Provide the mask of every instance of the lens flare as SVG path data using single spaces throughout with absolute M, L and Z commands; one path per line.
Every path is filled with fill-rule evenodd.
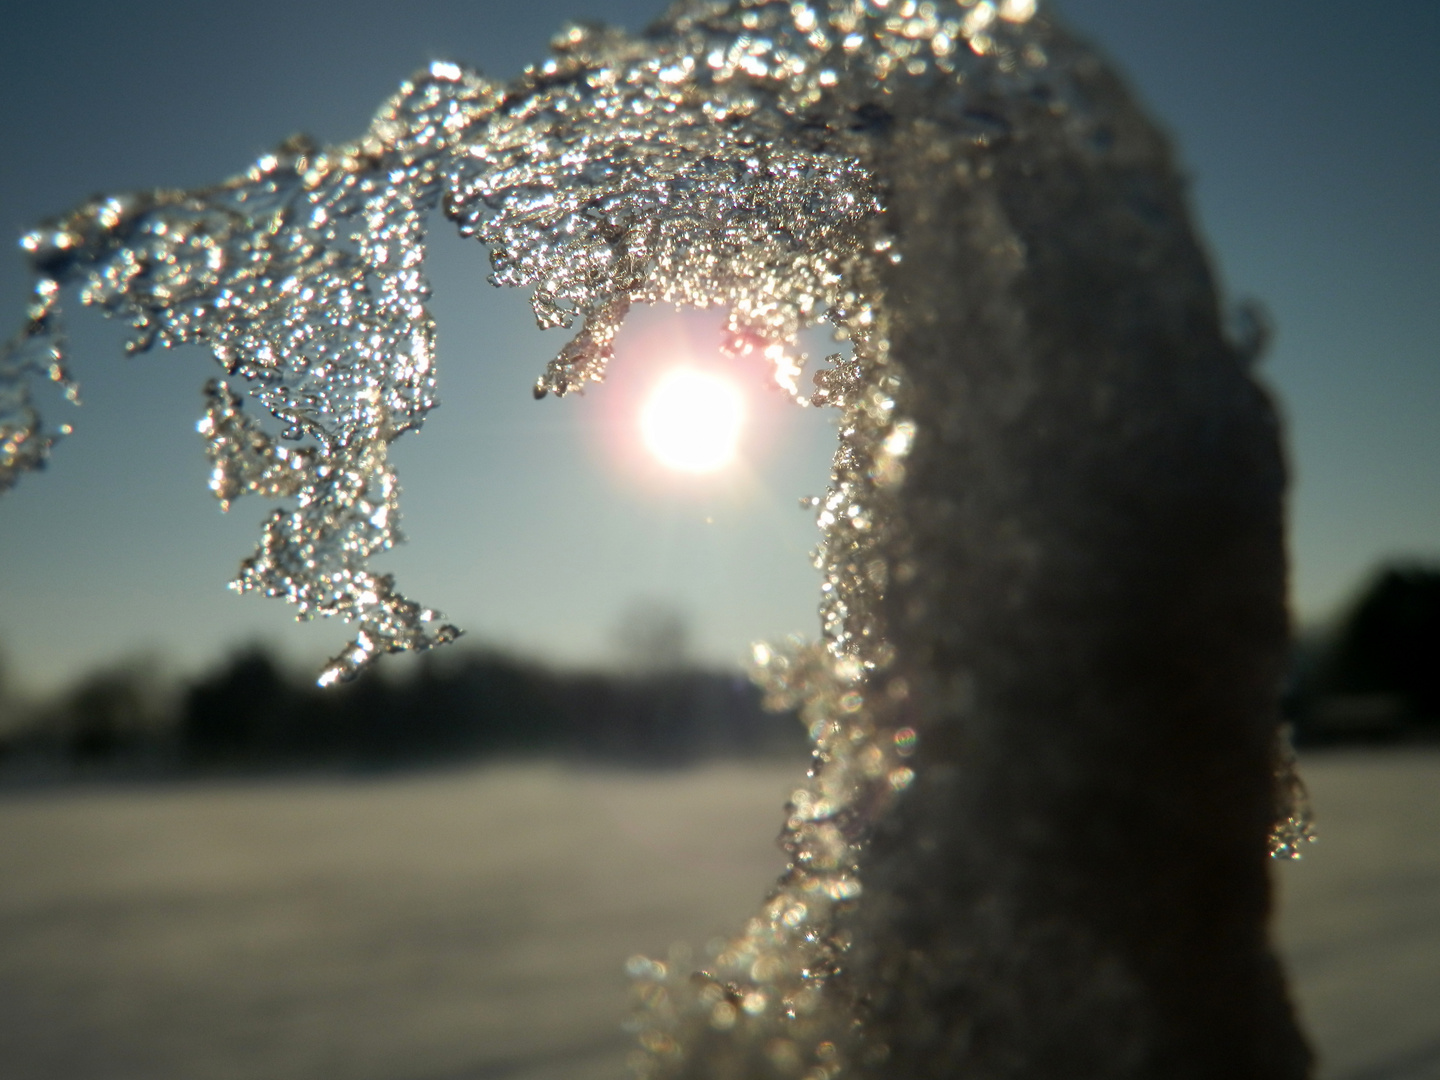
M 691 369 L 678 369 L 665 376 L 650 393 L 640 413 L 640 425 L 644 445 L 662 465 L 677 471 L 695 473 L 710 473 L 719 470 L 734 459 L 744 419 L 743 397 L 733 383 L 718 375 Z

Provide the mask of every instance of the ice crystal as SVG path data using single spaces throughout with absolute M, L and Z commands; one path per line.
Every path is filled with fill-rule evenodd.
M 457 135 L 494 107 L 500 93 L 480 77 L 438 63 L 401 86 L 358 142 L 322 150 L 301 139 L 291 140 L 240 175 L 214 188 L 191 192 L 159 191 L 94 200 L 23 238 L 38 277 L 27 325 L 5 348 L 0 489 L 45 460 L 54 439 L 29 406 L 21 376 L 41 368 L 63 383 L 62 287 L 78 285 L 81 301 L 130 323 L 129 352 L 194 342 L 208 347 L 229 376 L 240 378 L 281 426 L 278 438 L 241 412 L 241 398 L 222 383 L 211 388 L 202 430 L 214 468 L 210 486 L 223 505 L 246 493 L 293 500 L 267 517 L 259 549 L 243 564 L 234 588 L 287 598 L 304 618 L 336 614 L 359 625 L 354 641 L 321 675 L 324 682 L 352 674 L 377 653 L 424 647 L 452 639 L 459 631 L 396 592 L 389 578 L 369 571 L 368 558 L 397 541 L 397 481 L 386 459 L 389 442 L 418 425 L 434 403 L 434 332 L 421 265 L 427 213 L 438 204 L 443 172 Z
M 61 290 L 78 285 L 81 301 L 130 323 L 129 350 L 202 343 L 279 424 L 278 438 L 242 414 L 236 390 L 215 390 L 202 427 L 215 468 L 211 486 L 223 505 L 246 493 L 292 501 L 269 516 L 258 551 L 243 564 L 234 588 L 286 598 L 304 618 L 335 615 L 358 624 L 356 639 L 325 669 L 322 682 L 351 676 L 378 653 L 429 647 L 459 633 L 368 569 L 368 557 L 398 541 L 397 485 L 386 451 L 393 438 L 420 425 L 434 402 L 433 337 L 423 265 L 426 218 L 440 204 L 462 231 L 489 244 L 496 284 L 529 286 L 538 324 L 580 328 L 536 384 L 536 394 L 569 392 L 603 376 L 619 324 L 633 302 L 726 307 L 732 350 L 763 350 L 781 383 L 800 398 L 798 331 L 825 320 L 855 344 L 855 359 L 824 376 L 816 402 L 845 403 L 883 358 L 863 262 L 885 252 L 878 193 L 863 160 L 868 132 L 885 123 L 870 94 L 890 77 L 1005 78 L 1044 64 L 1043 51 L 1019 35 L 1033 4 L 962 3 L 714 4 L 683 6 L 641 38 L 577 25 L 555 38 L 555 55 L 505 90 L 452 63 L 436 63 L 407 81 L 355 143 L 322 149 L 297 138 L 217 187 L 188 192 L 166 190 L 97 199 L 23 238 L 38 280 L 26 327 L 0 353 L 0 491 L 43 463 L 63 429 L 46 429 L 30 400 L 29 380 L 48 377 L 75 393 L 64 368 Z M 828 584 L 826 622 L 832 647 L 873 632 L 838 572 Z M 835 491 L 851 524 L 866 520 L 843 482 Z M 865 456 L 857 436 L 841 455 Z
M 1271 856 L 1281 859 L 1300 859 L 1306 846 L 1316 839 L 1314 819 L 1307 789 L 1299 773 L 1289 725 L 1284 725 L 1277 734 L 1274 785 L 1276 800 L 1274 823 L 1269 839 Z
M 535 385 L 536 397 L 567 394 L 603 377 L 617 331 L 631 304 L 660 302 L 725 308 L 729 349 L 762 352 L 797 399 L 841 412 L 831 488 L 812 503 L 824 536 L 815 558 L 823 574 L 820 642 L 756 647 L 754 673 L 774 706 L 798 708 L 814 742 L 813 769 L 791 797 L 782 839 L 791 865 L 760 913 L 715 956 L 699 981 L 679 979 L 660 962 L 635 960 L 646 1071 L 663 1076 L 678 1059 L 677 1029 L 696 1022 L 721 1031 L 745 1022 L 782 1075 L 832 1076 L 842 1066 L 821 1014 L 822 990 L 846 948 L 832 915 L 860 894 L 859 855 L 873 821 L 910 783 L 916 741 L 905 680 L 885 674 L 891 658 L 879 602 L 889 580 L 910 575 L 892 506 L 917 429 L 895 406 L 902 373 L 891 362 L 879 270 L 894 253 L 870 163 L 893 83 L 957 86 L 955 124 L 983 145 L 1004 124 L 983 106 L 988 95 L 1036 94 L 1063 114 L 1071 62 L 1032 0 L 829 0 L 684 3 L 642 36 L 574 25 L 555 38 L 552 56 L 504 89 L 452 63 L 435 63 L 405 82 L 357 142 L 323 149 L 296 139 L 216 188 L 97 199 L 24 238 L 39 280 L 27 325 L 0 356 L 0 491 L 45 460 L 55 438 L 29 403 L 28 379 L 49 378 L 75 392 L 63 369 L 62 288 L 131 325 L 130 350 L 192 342 L 208 346 L 228 377 L 208 384 L 202 431 L 213 466 L 210 487 L 222 504 L 249 493 L 280 501 L 234 587 L 288 599 L 303 617 L 335 615 L 359 625 L 355 640 L 324 670 L 323 683 L 351 675 L 380 653 L 441 644 L 459 632 L 367 568 L 370 556 L 398 541 L 398 485 L 386 451 L 393 438 L 419 426 L 434 403 L 433 332 L 422 265 L 427 218 L 436 208 L 489 248 L 496 284 L 529 287 L 538 325 L 575 330 Z M 798 333 L 822 322 L 851 345 L 801 391 Z M 1276 850 L 1291 854 L 1309 828 L 1299 809 L 1283 809 Z M 247 390 L 282 428 L 276 435 L 242 408 Z

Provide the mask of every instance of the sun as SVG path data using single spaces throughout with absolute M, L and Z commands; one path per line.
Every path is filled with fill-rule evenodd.
M 719 470 L 734 460 L 744 420 L 744 407 L 741 393 L 731 381 L 719 375 L 688 368 L 680 368 L 670 372 L 657 383 L 646 399 L 640 413 L 640 426 L 644 445 L 662 465 L 677 471 L 693 473 L 711 473 Z

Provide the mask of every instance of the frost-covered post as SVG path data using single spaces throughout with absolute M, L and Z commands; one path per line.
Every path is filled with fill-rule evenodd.
M 897 660 L 888 678 L 908 681 L 920 730 L 913 786 L 878 829 L 860 864 L 865 893 L 844 921 L 855 939 L 848 982 L 862 1000 L 868 1039 L 890 1048 L 876 1075 L 899 1077 L 1303 1077 L 1308 1062 L 1267 936 L 1274 727 L 1287 650 L 1282 461 L 1274 410 L 1221 330 L 1216 292 L 1165 142 L 1107 70 L 1091 63 L 1075 73 L 1090 114 L 1078 125 L 1023 97 L 986 103 L 998 131 L 982 145 L 945 122 L 946 109 L 925 92 L 899 99 L 878 159 L 901 261 L 884 272 L 892 356 L 904 371 L 901 405 L 918 429 L 897 504 L 907 572 L 889 586 L 884 605 Z
M 1268 938 L 1278 696 L 1287 656 L 1284 472 L 1276 412 L 1246 370 L 1252 358 L 1224 335 L 1214 280 L 1189 223 L 1185 191 L 1165 140 L 1106 66 L 1059 31 L 1045 38 L 1051 62 L 1072 73 L 1067 100 L 1024 94 L 977 96 L 944 84 L 898 86 L 865 109 L 869 164 L 883 192 L 890 254 L 876 270 L 896 413 L 907 418 L 903 454 L 877 453 L 854 480 L 886 513 L 864 553 L 885 569 L 877 617 L 894 657 L 866 681 L 868 705 L 909 742 L 907 788 L 852 848 L 859 893 L 831 917 L 835 954 L 808 1074 L 895 1078 L 1303 1078 L 1311 1063 Z M 792 1060 L 755 1036 L 736 1038 L 723 1011 L 691 1026 L 674 1075 L 700 1078 L 784 1076 Z
M 808 402 L 842 412 L 831 486 L 819 500 L 822 638 L 809 647 L 756 649 L 756 676 L 775 703 L 798 706 L 815 742 L 814 766 L 790 799 L 781 836 L 792 862 L 757 915 L 695 974 L 634 960 L 645 1073 L 657 1078 L 1097 1078 L 1304 1077 L 1309 1061 L 1268 942 L 1268 848 L 1292 849 L 1306 826 L 1275 794 L 1278 689 L 1286 646 L 1281 457 L 1273 410 L 1221 328 L 1218 298 L 1165 143 L 1103 63 L 1027 0 L 830 0 L 681 3 L 642 37 L 577 25 L 555 39 L 555 55 L 504 88 L 454 64 L 435 63 L 405 83 L 357 142 L 324 149 L 296 140 L 216 188 L 96 200 L 26 238 L 39 279 L 28 325 L 0 356 L 0 491 L 47 456 L 54 437 L 30 405 L 28 376 L 63 381 L 59 301 L 64 285 L 134 326 L 132 346 L 204 342 L 236 384 L 212 383 L 203 422 L 215 496 L 283 499 L 235 584 L 360 626 L 321 681 L 347 677 L 383 653 L 442 645 L 459 633 L 367 565 L 397 538 L 398 489 L 387 446 L 423 421 L 434 400 L 433 334 L 422 267 L 427 214 L 437 209 L 489 247 L 497 284 L 529 287 L 538 324 L 577 330 L 534 387 L 537 399 L 603 378 L 621 321 L 637 301 L 726 307 L 730 348 L 764 352 L 779 384 L 800 398 L 798 331 L 824 322 L 851 345 L 818 374 Z M 285 427 L 278 437 L 243 412 L 245 388 Z

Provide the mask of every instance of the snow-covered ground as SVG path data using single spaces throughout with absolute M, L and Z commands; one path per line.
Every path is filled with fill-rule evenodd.
M 545 764 L 515 764 L 399 776 L 50 789 L 0 795 L 0 1074 L 8 1080 L 586 1080 L 627 1075 L 625 958 L 637 951 L 662 956 L 676 940 L 696 945 L 738 927 L 782 865 L 772 838 L 799 766 L 725 764 L 674 772 L 638 772 Z M 1332 1080 L 1417 1080 L 1440 1077 L 1440 752 L 1375 752 L 1316 755 L 1302 763 L 1319 809 L 1323 839 L 1301 863 L 1279 867 L 1284 901 L 1280 935 L 1307 1018 Z
M 1315 753 L 1300 763 L 1317 811 L 1320 838 L 1301 861 L 1277 865 L 1280 894 L 1279 941 L 1307 1027 L 1321 1056 L 1321 1076 L 1338 1080 L 1440 1080 L 1440 749 L 1396 749 Z

